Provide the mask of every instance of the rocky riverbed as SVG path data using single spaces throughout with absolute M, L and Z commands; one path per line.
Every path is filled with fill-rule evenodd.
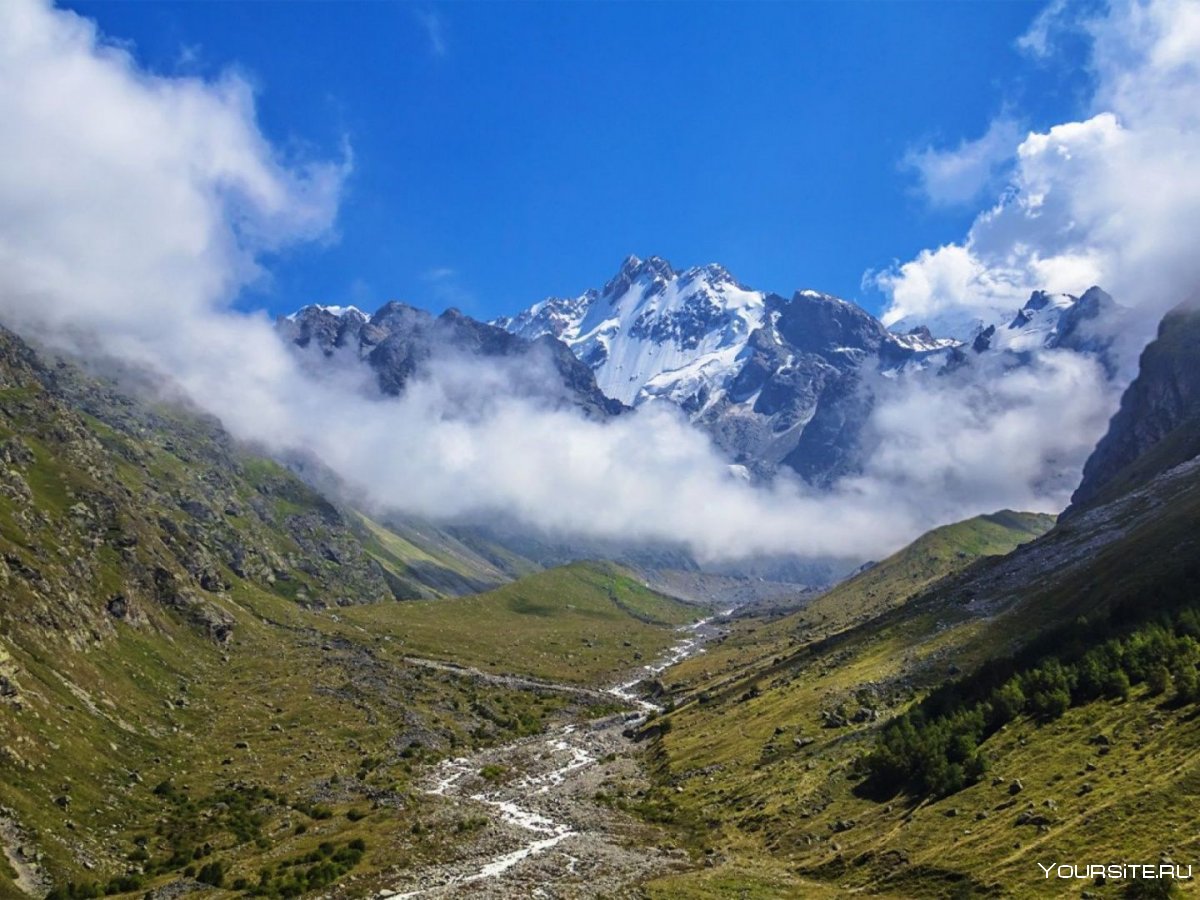
M 664 844 L 662 835 L 610 802 L 615 796 L 634 797 L 647 786 L 637 748 L 626 732 L 657 707 L 637 692 L 637 686 L 679 660 L 702 650 L 704 642 L 719 632 L 711 618 L 683 629 L 679 641 L 660 659 L 604 691 L 629 703 L 630 711 L 586 723 L 566 724 L 543 734 L 440 763 L 426 775 L 422 788 L 431 796 L 441 798 L 469 823 L 454 859 L 395 875 L 389 888 L 376 894 L 380 900 L 447 897 L 548 898 L 619 896 L 630 886 L 690 863 L 686 852 Z

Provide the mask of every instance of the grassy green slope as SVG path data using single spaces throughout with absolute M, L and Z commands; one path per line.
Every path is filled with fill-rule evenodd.
M 591 682 L 629 670 L 659 653 L 676 639 L 673 629 L 702 617 L 704 609 L 677 601 L 646 588 L 630 571 L 608 563 L 577 563 L 531 575 L 492 591 L 474 596 L 346 610 L 344 621 L 393 639 L 391 652 L 439 658 L 496 672 L 515 673 L 579 682 Z
M 982 744 L 992 770 L 980 783 L 940 800 L 873 800 L 858 795 L 857 759 L 872 749 L 880 726 L 946 680 L 1024 645 L 1045 628 L 1068 624 L 1081 615 L 1136 620 L 1140 608 L 1150 615 L 1163 596 L 1176 603 L 1197 581 L 1200 476 L 1195 469 L 1160 478 L 1144 491 L 1102 509 L 1093 509 L 1006 557 L 979 562 L 920 591 L 890 611 L 830 633 L 795 632 L 785 645 L 767 624 L 758 626 L 765 645 L 754 650 L 752 632 L 744 635 L 739 668 L 717 670 L 702 657 L 667 673 L 678 702 L 669 731 L 652 739 L 659 789 L 640 805 L 646 815 L 678 826 L 716 865 L 654 886 L 655 896 L 754 896 L 820 896 L 819 890 L 861 890 L 893 897 L 1062 896 L 1062 884 L 1043 880 L 1036 862 L 1114 860 L 1157 862 L 1160 854 L 1191 863 L 1200 851 L 1188 810 L 1200 795 L 1200 728 L 1193 708 L 1175 706 L 1137 686 L 1127 700 L 1091 702 L 1046 725 L 1021 716 Z M 1124 884 L 1089 887 L 1098 897 L 1123 896 Z M 1014 796 L 1009 787 L 1019 777 L 1024 788 Z
M 510 575 L 434 526 L 421 526 L 391 518 L 386 525 L 358 512 L 353 515 L 352 527 L 367 552 L 382 568 L 394 594 L 400 599 L 428 599 L 472 593 L 492 588 L 510 580 Z M 531 571 L 537 567 L 526 563 L 526 569 Z
M 820 596 L 810 605 L 779 625 L 784 629 L 831 624 L 841 627 L 879 614 L 898 605 L 926 586 L 969 565 L 981 557 L 1002 556 L 1048 531 L 1054 525 L 1054 516 L 1004 510 L 933 529 L 890 557 Z
M 346 623 L 358 602 L 384 600 L 372 608 L 405 611 L 345 514 L 278 465 L 238 449 L 213 421 L 178 408 L 133 399 L 67 366 L 46 366 L 18 340 L 0 329 L 0 850 L 0 898 L 53 890 L 82 896 L 190 889 L 204 867 L 221 866 L 226 890 L 242 879 L 265 896 L 296 895 L 354 877 L 354 893 L 366 893 L 383 884 L 381 871 L 444 857 L 461 835 L 451 812 L 433 808 L 408 784 L 417 768 L 441 757 L 538 731 L 546 723 L 608 710 L 585 697 L 501 685 L 403 663 L 382 635 Z M 597 572 L 559 581 L 551 602 L 595 612 L 615 666 L 627 640 L 647 651 L 670 641 L 685 612 L 625 584 L 623 574 Z M 650 625 L 626 613 L 599 616 L 596 584 L 660 622 Z M 417 604 L 393 633 L 412 627 L 437 606 Z
M 326 841 L 341 847 L 358 837 L 368 850 L 352 871 L 360 879 L 395 866 L 442 858 L 455 840 L 455 822 L 439 820 L 408 782 L 419 767 L 442 756 L 536 732 L 550 718 L 569 714 L 574 699 L 550 692 L 509 689 L 388 660 L 373 635 L 350 634 L 333 611 L 311 610 L 251 586 L 238 586 L 224 606 L 234 626 L 230 641 L 218 645 L 186 624 L 150 631 L 118 624 L 114 636 L 84 651 L 67 651 L 53 636 L 41 641 L 10 631 L 4 640 L 19 680 L 19 694 L 0 708 L 4 736 L 0 756 L 5 772 L 0 801 L 21 827 L 23 845 L 36 847 L 50 884 L 107 882 L 134 873 L 141 877 L 136 892 L 186 879 L 186 870 L 217 859 L 228 868 L 227 886 L 242 876 L 257 884 L 262 867 L 270 869 L 271 893 L 297 884 L 280 862 L 308 855 Z M 229 790 L 249 806 L 230 808 Z M 0 875 L 0 895 L 14 894 Z
M 798 642 L 836 633 L 851 625 L 861 623 L 898 606 L 937 580 L 965 569 L 983 557 L 1001 556 L 1046 532 L 1054 524 L 1053 516 L 1004 510 L 934 529 L 883 561 L 835 586 L 798 612 L 768 623 L 752 620 L 736 622 L 729 636 L 705 654 L 685 662 L 672 671 L 682 682 L 699 675 L 721 671 L 737 673 L 757 659 L 779 655 Z

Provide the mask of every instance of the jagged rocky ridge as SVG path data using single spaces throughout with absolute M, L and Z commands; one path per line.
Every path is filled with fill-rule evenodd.
M 1094 287 L 1081 296 L 1035 292 L 1010 321 L 982 325 L 969 341 L 934 336 L 922 326 L 901 335 L 888 330 L 876 318 L 852 303 L 812 290 L 797 291 L 790 299 L 744 287 L 718 264 L 678 271 L 658 256 L 643 260 L 631 256 L 602 290 L 590 290 L 575 298 L 550 298 L 496 324 L 528 339 L 551 335 L 564 341 L 594 371 L 601 390 L 629 405 L 666 401 L 678 407 L 737 463 L 756 476 L 768 477 L 780 466 L 791 469 L 813 484 L 824 485 L 856 470 L 863 457 L 863 430 L 873 405 L 873 377 L 927 377 L 910 373 L 951 374 L 981 354 L 1001 355 L 1013 365 L 1021 365 L 1042 350 L 1062 349 L 1096 356 L 1111 375 L 1115 370 L 1106 323 L 1115 306 L 1109 295 Z
M 1065 350 L 1094 357 L 1112 379 L 1118 370 L 1112 347 L 1117 307 L 1110 296 L 1095 286 L 1079 296 L 1038 291 L 1007 321 L 980 324 L 968 340 L 936 336 L 923 326 L 898 334 L 852 302 L 812 290 L 799 290 L 790 298 L 748 288 L 717 264 L 677 271 L 663 258 L 630 256 L 604 287 L 570 298 L 547 298 L 515 316 L 484 324 L 451 309 L 438 316 L 392 301 L 370 316 L 353 307 L 307 306 L 277 321 L 278 331 L 313 365 L 365 361 L 385 394 L 401 394 L 407 382 L 441 360 L 463 357 L 538 361 L 518 392 L 543 403 L 575 406 L 591 418 L 604 418 L 647 403 L 669 402 L 709 435 L 740 474 L 769 480 L 782 466 L 820 488 L 858 470 L 870 448 L 867 428 L 880 378 L 968 377 L 973 362 L 984 355 L 1007 366 L 1026 365 L 1044 350 Z
M 1200 372 L 1195 361 L 1196 348 L 1200 346 L 1200 310 L 1183 307 L 1170 312 L 1160 324 L 1156 340 L 1147 346 L 1141 357 L 1139 375 L 1127 389 L 1106 433 L 1085 465 L 1082 481 L 1072 498 L 1072 507 L 1063 515 L 1068 516 L 1116 491 L 1132 489 L 1168 469 L 1200 454 Z
M 302 353 L 311 364 L 363 361 L 374 373 L 381 392 L 398 396 L 412 379 L 428 371 L 431 365 L 464 357 L 519 361 L 530 375 L 518 384 L 522 396 L 553 406 L 574 406 L 591 418 L 604 418 L 619 414 L 624 406 L 600 392 L 592 372 L 561 342 L 550 335 L 527 339 L 471 318 L 452 308 L 435 317 L 427 312 L 395 301 L 387 303 L 369 317 L 354 307 L 306 306 L 292 315 L 276 320 L 279 333 Z

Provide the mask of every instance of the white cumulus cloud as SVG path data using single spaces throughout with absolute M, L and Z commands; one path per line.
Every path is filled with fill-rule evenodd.
M 1071 27 L 1089 36 L 1094 89 L 1089 117 L 1028 135 L 1012 148 L 1017 160 L 1004 196 L 980 213 L 962 240 L 925 251 L 874 278 L 891 299 L 884 321 L 909 323 L 926 319 L 958 323 L 1010 314 L 1034 288 L 1076 293 L 1098 283 L 1125 304 L 1143 310 L 1141 338 L 1148 337 L 1162 312 L 1194 293 L 1200 281 L 1200 256 L 1188 249 L 1200 224 L 1200 11 L 1194 0 L 1119 0 L 1097 15 L 1073 14 L 1067 5 L 1055 2 L 1037 20 L 1021 45 L 1038 54 L 1052 53 L 1055 29 Z

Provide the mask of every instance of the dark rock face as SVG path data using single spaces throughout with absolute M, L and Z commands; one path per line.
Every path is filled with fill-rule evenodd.
M 849 375 L 840 377 L 827 387 L 814 415 L 800 435 L 795 447 L 783 460 L 783 464 L 794 470 L 809 483 L 825 486 L 858 470 L 862 462 L 861 435 L 872 410 L 871 397 L 861 386 L 856 376 Z
M 1175 310 L 1163 319 L 1156 338 L 1143 352 L 1137 377 L 1126 391 L 1106 433 L 1085 465 L 1082 481 L 1072 498 L 1072 506 L 1063 516 L 1069 516 L 1114 489 L 1131 489 L 1174 466 L 1200 454 L 1200 311 L 1194 308 Z
M 668 280 L 676 274 L 668 261 L 656 256 L 641 260 L 634 256 L 626 258 L 617 274 L 603 287 L 602 296 L 611 300 L 617 298 L 626 293 L 635 282 L 644 277 L 648 277 L 652 284 L 651 290 L 661 290 Z
M 776 328 L 781 338 L 797 351 L 819 354 L 831 359 L 842 348 L 871 353 L 877 351 L 889 336 L 882 324 L 860 307 L 831 296 L 802 292 L 794 295 L 790 303 L 770 303 L 767 308 L 778 312 Z
M 392 300 L 368 319 L 356 311 L 333 313 L 319 306 L 307 306 L 292 317 L 277 319 L 277 331 L 300 350 L 317 350 L 326 359 L 342 356 L 363 361 L 374 371 L 381 392 L 395 396 L 402 393 L 410 379 L 423 373 L 434 362 L 455 357 L 509 359 L 524 359 L 546 366 L 554 377 L 541 382 L 532 377 L 526 385 L 528 398 L 542 400 L 553 406 L 572 405 L 594 419 L 620 414 L 624 405 L 603 395 L 597 387 L 592 369 L 554 337 L 548 334 L 530 342 L 499 327 L 478 321 L 452 308 L 436 317 L 425 311 Z
M 308 307 L 294 318 L 280 318 L 277 323 L 278 329 L 285 338 L 300 347 L 316 346 L 327 356 L 344 347 L 352 347 L 358 340 L 367 318 L 355 310 L 338 315 L 320 307 Z
M 160 629 L 181 621 L 219 644 L 231 640 L 235 623 L 225 607 L 235 589 L 249 585 L 313 607 L 393 598 L 379 564 L 369 556 L 340 510 L 278 465 L 249 455 L 211 417 L 161 403 L 161 385 L 149 386 L 143 399 L 133 374 L 117 383 L 87 373 L 65 361 L 47 361 L 14 335 L 0 328 L 0 382 L 12 389 L 0 401 L 0 429 L 10 436 L 0 443 L 0 502 L 11 524 L 0 538 L 0 578 L 9 593 L 0 625 L 17 622 L 81 647 L 113 637 L 119 628 Z
M 875 317 L 854 305 L 826 295 L 803 291 L 790 299 L 768 294 L 765 324 L 750 335 L 744 361 L 732 378 L 725 396 L 705 409 L 696 420 L 736 462 L 765 477 L 781 464 L 816 486 L 826 486 L 856 469 L 861 461 L 861 436 L 872 409 L 871 396 L 862 379 L 862 370 L 897 367 L 922 354 L 895 342 Z
M 1098 287 L 1093 286 L 1084 293 L 1075 304 L 1065 310 L 1059 320 L 1057 331 L 1052 343 L 1052 347 L 1096 354 L 1111 376 L 1116 370 L 1115 362 L 1111 357 L 1114 332 L 1109 328 L 1103 327 L 1103 323 L 1109 323 L 1117 309 L 1117 305 L 1111 296 Z
M 992 340 L 995 335 L 995 325 L 989 325 L 988 327 L 977 334 L 972 344 L 972 349 L 977 353 L 983 353 L 990 349 Z

